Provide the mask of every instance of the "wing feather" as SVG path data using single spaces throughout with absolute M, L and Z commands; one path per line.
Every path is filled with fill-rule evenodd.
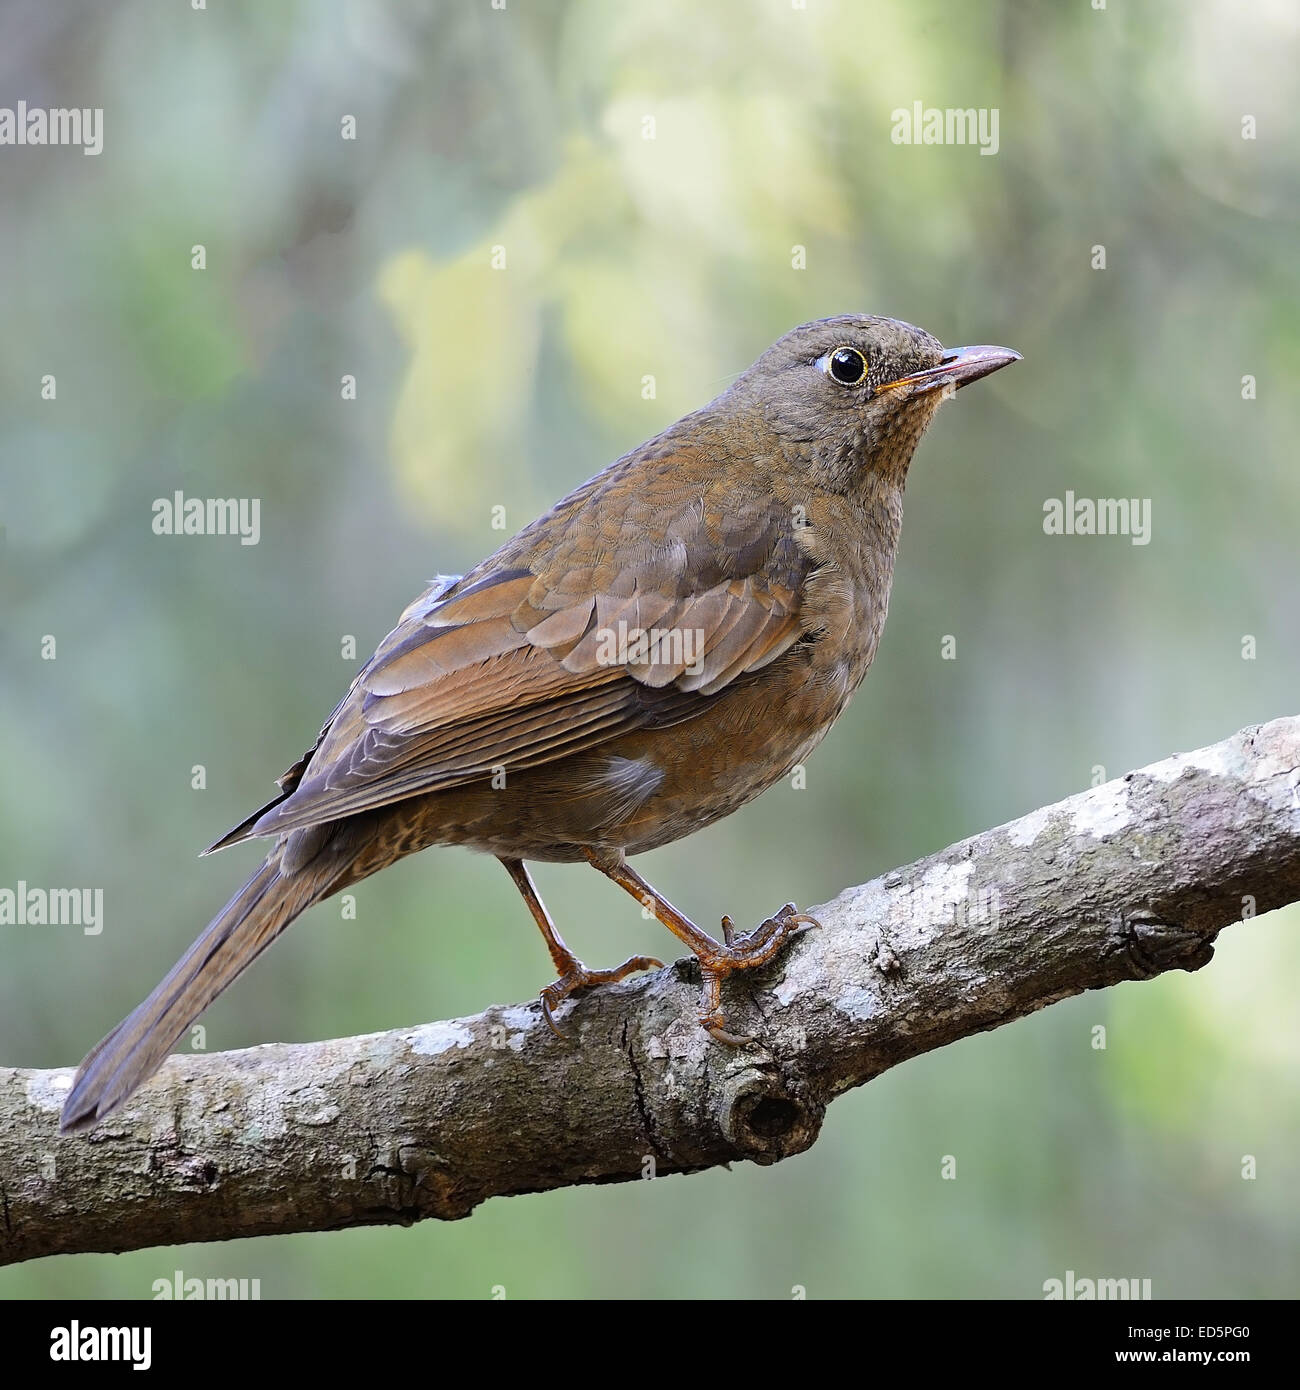
M 555 761 L 633 731 L 690 719 L 741 675 L 778 659 L 803 633 L 798 599 L 810 564 L 794 533 L 789 511 L 773 499 L 736 511 L 715 504 L 697 466 L 679 457 L 684 479 L 671 506 L 650 507 L 637 493 L 621 500 L 598 476 L 460 581 L 439 580 L 408 607 L 324 726 L 316 745 L 282 780 L 283 795 L 214 846 L 320 823 L 484 778 L 496 768 L 521 769 Z

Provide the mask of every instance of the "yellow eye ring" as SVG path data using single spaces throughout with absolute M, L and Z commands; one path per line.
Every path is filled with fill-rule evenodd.
M 868 366 L 865 356 L 854 347 L 842 346 L 827 354 L 820 362 L 823 371 L 840 385 L 851 386 L 860 384 L 867 378 Z

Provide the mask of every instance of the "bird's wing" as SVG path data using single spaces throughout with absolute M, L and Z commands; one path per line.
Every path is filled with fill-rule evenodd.
M 410 606 L 361 672 L 327 723 L 315 748 L 280 780 L 284 794 L 213 847 L 328 821 L 487 776 L 501 766 L 513 771 L 550 762 L 630 731 L 688 720 L 733 680 L 778 658 L 802 635 L 798 597 L 809 564 L 787 510 L 769 498 L 732 511 L 713 506 L 707 486 L 665 508 L 635 497 L 620 505 L 600 475 L 459 582 L 435 586 Z

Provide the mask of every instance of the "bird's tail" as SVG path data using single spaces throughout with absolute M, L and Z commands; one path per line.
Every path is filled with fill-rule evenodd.
M 157 1070 L 184 1031 L 301 912 L 331 891 L 323 873 L 310 865 L 295 873 L 281 871 L 278 848 L 226 905 L 150 995 L 88 1054 L 77 1072 L 61 1114 L 61 1130 L 66 1133 L 89 1128 L 128 1099 Z

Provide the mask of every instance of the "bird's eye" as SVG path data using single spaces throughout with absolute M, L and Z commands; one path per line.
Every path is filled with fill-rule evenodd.
M 868 369 L 865 357 L 857 349 L 849 347 L 840 347 L 833 351 L 824 360 L 824 370 L 838 382 L 844 385 L 857 385 L 865 379 Z

